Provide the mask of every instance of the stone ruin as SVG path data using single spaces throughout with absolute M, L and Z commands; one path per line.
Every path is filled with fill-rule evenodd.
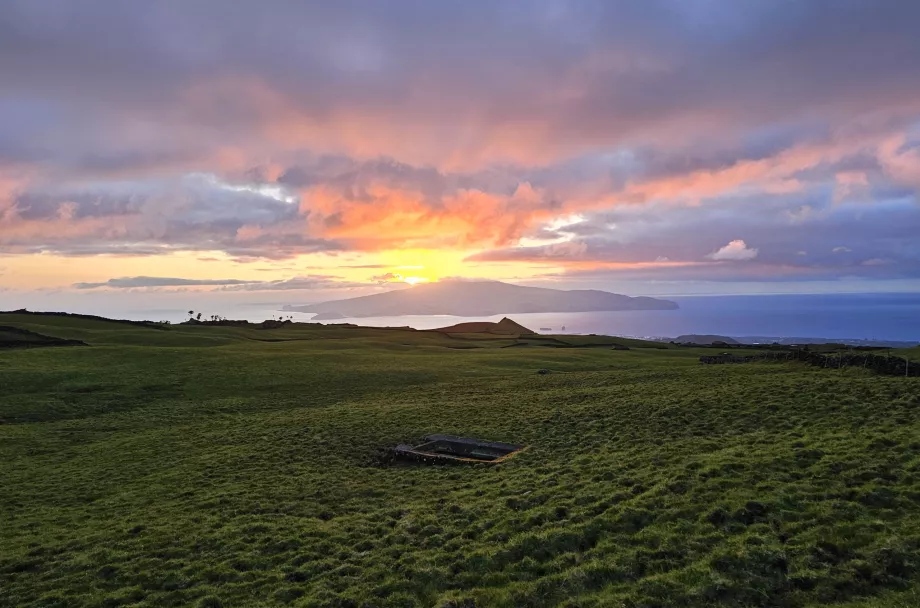
M 412 446 L 405 444 L 398 445 L 394 450 L 394 454 L 398 459 L 430 464 L 495 464 L 504 460 L 521 451 L 526 446 L 515 444 L 497 442 L 439 434 L 426 436 L 424 443 L 416 446 Z

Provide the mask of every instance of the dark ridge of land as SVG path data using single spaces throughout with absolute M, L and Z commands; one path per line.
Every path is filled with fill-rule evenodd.
M 828 369 L 856 368 L 873 372 L 881 375 L 920 378 L 920 363 L 911 361 L 907 356 L 891 356 L 890 352 L 885 355 L 876 354 L 868 351 L 875 350 L 870 347 L 858 347 L 826 353 L 811 351 L 807 347 L 782 349 L 781 347 L 774 347 L 757 354 L 736 355 L 726 352 L 717 355 L 701 356 L 699 360 L 703 364 L 750 363 L 761 361 L 796 361 Z
M 841 339 L 837 338 L 832 339 L 828 338 L 786 337 L 752 336 L 746 337 L 735 337 L 738 341 L 745 344 L 764 343 L 771 343 L 775 342 L 782 345 L 808 345 L 832 343 L 844 344 L 850 346 L 862 346 L 896 348 L 912 348 L 918 346 L 918 342 L 907 341 L 866 339 L 854 338 Z
M 67 346 L 88 346 L 84 341 L 57 338 L 17 327 L 7 326 L 0 326 L 0 348 L 29 348 L 44 347 Z
M 654 338 L 658 341 L 697 344 L 711 344 L 711 341 L 703 341 L 711 338 L 714 341 L 722 341 L 731 345 L 763 345 L 776 344 L 784 346 L 838 344 L 853 347 L 889 348 L 906 349 L 918 347 L 918 342 L 908 341 L 849 338 L 845 339 L 835 338 L 808 337 L 750 336 L 736 336 L 732 337 L 715 335 L 700 335 L 690 334 L 679 336 L 675 338 Z
M 481 317 L 502 314 L 588 312 L 638 310 L 674 310 L 679 306 L 671 301 L 645 297 L 633 297 L 596 290 L 561 290 L 521 286 L 495 281 L 442 281 L 361 297 L 300 306 L 284 306 L 283 310 L 318 314 L 327 319 L 414 315 L 449 315 L 465 317 Z
M 74 313 L 45 311 L 30 311 L 26 309 L 20 309 L 9 311 L 0 311 L 0 319 L 8 315 L 26 315 L 40 317 L 44 316 L 49 317 L 61 317 L 75 319 L 81 319 L 123 324 L 160 330 L 166 330 L 169 328 L 166 324 L 149 321 L 137 321 L 122 319 L 113 319 L 100 316 Z

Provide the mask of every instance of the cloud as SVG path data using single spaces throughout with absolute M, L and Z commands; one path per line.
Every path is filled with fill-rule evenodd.
M 283 258 L 302 253 L 343 250 L 342 244 L 310 233 L 306 212 L 301 212 L 295 203 L 285 202 L 249 184 L 228 184 L 208 175 L 191 175 L 170 179 L 107 183 L 46 185 L 29 188 L 27 183 L 11 194 L 7 208 L 0 216 L 0 252 L 16 253 L 49 252 L 71 255 L 93 255 L 101 253 L 152 255 L 177 251 L 223 251 L 235 256 Z
M 916 190 L 920 190 L 920 143 L 913 141 L 909 141 L 905 135 L 895 135 L 882 142 L 879 148 L 879 161 L 885 172 L 897 182 L 903 185 L 908 186 Z
M 88 282 L 75 283 L 73 287 L 80 289 L 112 288 L 119 289 L 145 287 L 170 287 L 193 286 L 218 286 L 251 284 L 258 282 L 232 279 L 187 279 L 179 278 L 138 276 L 132 277 L 113 278 L 103 282 L 92 283 Z
M 399 273 L 388 272 L 380 275 L 371 276 L 371 280 L 379 283 L 396 282 L 402 282 L 405 278 Z
M 367 283 L 362 283 L 344 280 L 340 277 L 332 275 L 302 275 L 287 279 L 271 281 L 252 282 L 236 285 L 232 285 L 222 288 L 227 291 L 279 291 L 302 290 L 345 289 L 368 287 Z
M 730 242 L 725 246 L 705 257 L 718 261 L 727 261 L 732 260 L 737 261 L 750 260 L 756 258 L 759 251 L 755 248 L 749 248 L 743 240 L 737 239 Z
M 880 258 L 872 258 L 862 262 L 862 266 L 879 266 L 888 264 L 891 261 Z
M 0 96 L 0 254 L 157 256 L 178 251 L 215 252 L 239 261 L 278 260 L 317 253 L 365 253 L 396 249 L 455 249 L 470 253 L 470 262 L 530 263 L 583 272 L 590 266 L 643 276 L 775 276 L 916 276 L 920 140 L 920 40 L 914 32 L 920 5 L 902 0 L 771 2 L 631 0 L 571 4 L 540 0 L 528 5 L 477 0 L 460 3 L 394 3 L 354 0 L 337 3 L 242 2 L 228 13 L 219 1 L 145 3 L 127 10 L 116 0 L 89 2 L 8 0 L 0 13 L 2 89 Z M 891 261 L 867 266 L 831 253 L 837 239 L 860 243 L 860 259 Z M 350 257 L 351 265 L 391 269 Z M 744 259 L 745 265 L 713 263 Z
M 848 247 L 842 246 L 837 246 L 832 249 L 833 254 L 834 253 L 844 253 L 853 252 L 851 251 L 853 250 Z
M 1 18 L 5 34 L 4 73 L 7 156 L 50 159 L 55 165 L 124 170 L 212 162 L 230 149 L 313 149 L 365 158 L 387 155 L 409 163 L 457 167 L 493 162 L 544 163 L 596 150 L 664 140 L 706 138 L 714 131 L 734 133 L 821 116 L 836 120 L 874 111 L 902 111 L 917 102 L 920 46 L 910 26 L 920 15 L 914 3 L 892 0 L 834 5 L 834 20 L 827 19 L 827 3 L 814 0 L 781 7 L 768 0 L 757 0 L 743 7 L 727 0 L 676 6 L 667 0 L 583 3 L 573 7 L 545 1 L 527 9 L 481 0 L 452 4 L 402 4 L 385 9 L 371 0 L 330 3 L 243 2 L 229 14 L 217 0 L 205 0 L 192 7 L 172 2 L 124 10 L 113 0 L 78 7 L 62 1 L 37 6 L 30 0 L 9 0 Z M 98 104 L 99 99 L 116 100 L 115 106 Z M 782 92 L 768 84 L 784 81 Z
M 790 222 L 784 211 L 802 206 L 802 195 L 769 198 L 754 195 L 746 199 L 724 199 L 697 206 L 671 207 L 663 203 L 624 207 L 588 214 L 583 224 L 572 228 L 585 250 L 565 256 L 551 256 L 546 246 L 492 248 L 469 256 L 470 263 L 506 263 L 527 264 L 577 276 L 594 271 L 612 280 L 735 281 L 842 280 L 853 275 L 867 279 L 920 279 L 920 245 L 914 235 L 920 228 L 920 208 L 911 201 L 880 202 L 872 206 L 836 204 L 829 195 L 821 204 L 813 222 Z M 757 243 L 757 257 L 734 265 L 711 259 L 714 243 L 728 243 L 741 239 L 749 250 Z M 843 241 L 860 242 L 860 258 L 832 251 Z M 888 265 L 862 266 L 861 259 L 888 259 Z
M 865 199 L 870 185 L 867 173 L 864 171 L 842 171 L 836 175 L 837 185 L 834 192 L 834 198 L 835 202 L 840 202 L 853 199 Z
M 367 284 L 345 281 L 339 277 L 331 275 L 303 275 L 281 280 L 263 281 L 231 279 L 191 279 L 164 277 L 147 277 L 143 276 L 115 278 L 102 282 L 90 283 L 86 282 L 73 284 L 74 288 L 82 290 L 103 288 L 116 289 L 206 286 L 218 287 L 227 291 L 278 291 L 312 289 L 337 289 L 357 287 L 367 287 Z

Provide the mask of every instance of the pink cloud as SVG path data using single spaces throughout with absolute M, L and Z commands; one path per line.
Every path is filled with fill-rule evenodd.
M 758 254 L 758 249 L 748 247 L 744 240 L 737 239 L 730 242 L 706 257 L 716 261 L 741 261 L 750 260 L 756 258 Z
M 920 146 L 908 147 L 906 138 L 902 133 L 888 138 L 879 145 L 878 152 L 878 158 L 887 174 L 900 184 L 916 189 L 920 193 Z

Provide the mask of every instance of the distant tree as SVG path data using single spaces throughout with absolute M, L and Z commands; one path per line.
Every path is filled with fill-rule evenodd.
M 195 312 L 192 310 L 188 311 L 189 318 L 194 317 Z
M 196 320 L 200 321 L 202 314 L 200 311 L 198 314 L 197 312 Z

